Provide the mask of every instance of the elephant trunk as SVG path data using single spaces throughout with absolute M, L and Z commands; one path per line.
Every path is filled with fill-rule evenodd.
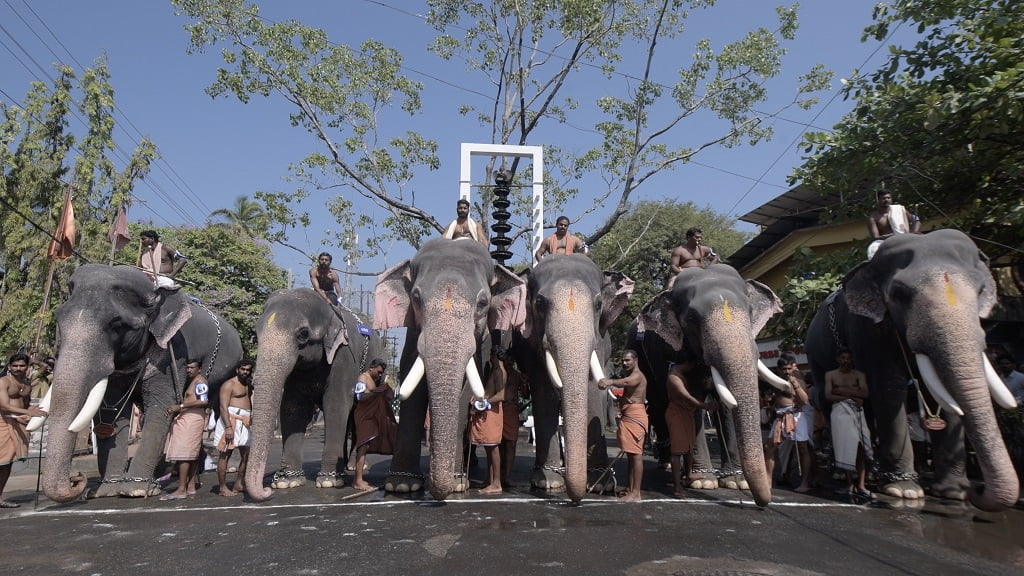
M 47 497 L 56 502 L 67 502 L 80 498 L 86 487 L 85 477 L 80 477 L 70 478 L 71 462 L 78 434 L 69 430 L 70 425 L 82 409 L 89 391 L 114 370 L 114 356 L 112 350 L 98 350 L 96 342 L 106 342 L 102 339 L 80 337 L 61 346 L 54 372 L 48 421 L 47 456 L 44 460 L 42 486 Z M 62 327 L 66 334 L 76 333 L 80 335 L 102 333 L 96 326 L 83 327 Z
M 274 434 L 274 426 L 277 421 L 285 383 L 295 364 L 298 352 L 288 336 L 263 333 L 260 340 L 260 347 L 263 352 L 259 357 L 253 377 L 252 415 L 250 433 L 250 453 L 245 478 L 246 493 L 255 501 L 264 501 L 271 497 L 272 489 L 263 485 L 263 477 L 265 473 L 270 447 Z
M 717 370 L 729 391 L 735 399 L 736 407 L 730 410 L 735 423 L 737 447 L 743 472 L 754 500 L 758 506 L 767 506 L 771 501 L 771 482 L 766 470 L 760 424 L 757 364 L 758 356 L 748 318 L 734 311 L 730 313 L 726 309 L 717 311 L 704 325 L 705 329 L 702 338 L 706 363 Z
M 440 331 L 437 338 L 422 338 L 419 347 L 425 366 L 425 372 L 429 388 L 430 437 L 429 490 L 434 499 L 443 500 L 456 490 L 456 475 L 462 473 L 459 466 L 466 408 L 462 406 L 464 398 L 463 387 L 467 363 L 471 361 L 475 350 L 475 342 L 468 338 L 458 341 L 451 337 L 459 331 Z M 424 334 L 432 333 L 425 330 Z

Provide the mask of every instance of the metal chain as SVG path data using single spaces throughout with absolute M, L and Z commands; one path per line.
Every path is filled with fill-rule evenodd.
M 399 471 L 389 470 L 387 475 L 390 476 L 410 478 L 414 479 L 423 480 L 424 476 L 421 474 Z
M 833 298 L 827 305 L 829 327 L 838 350 L 848 349 L 848 347 L 838 331 L 834 305 L 835 299 Z
M 877 480 L 884 482 L 890 482 L 912 481 L 917 482 L 919 478 L 918 473 L 906 472 L 880 472 L 876 474 Z
M 282 479 L 295 478 L 300 477 L 304 477 L 304 472 L 301 470 L 292 470 L 282 469 L 284 470 L 279 470 L 274 474 L 273 479 L 275 481 Z
M 214 312 L 207 307 L 197 298 L 191 297 L 190 300 L 205 310 L 210 316 L 212 318 L 217 329 L 217 336 L 214 348 L 206 371 L 204 376 L 208 379 L 212 371 L 218 354 L 221 341 L 222 331 L 219 319 Z
M 129 477 L 121 477 L 123 478 L 103 479 L 99 480 L 101 484 L 107 484 L 130 483 L 143 482 L 153 484 L 157 483 L 155 478 Z

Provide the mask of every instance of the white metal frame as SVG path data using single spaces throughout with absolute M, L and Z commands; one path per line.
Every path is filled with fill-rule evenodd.
M 531 260 L 543 241 L 544 223 L 543 204 L 543 151 L 541 146 L 506 145 L 474 143 L 461 143 L 461 150 L 459 198 L 470 201 L 472 185 L 472 165 L 471 160 L 472 156 L 503 156 L 531 158 L 533 178 L 532 188 L 533 212 Z

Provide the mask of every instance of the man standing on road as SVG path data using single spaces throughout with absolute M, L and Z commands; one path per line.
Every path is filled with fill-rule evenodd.
M 173 418 L 165 452 L 168 462 L 177 462 L 179 483 L 176 490 L 160 497 L 160 500 L 180 500 L 196 494 L 196 480 L 200 463 L 199 457 L 202 446 L 202 437 L 207 421 L 205 410 L 208 404 L 209 387 L 201 373 L 201 365 L 199 361 L 189 359 L 186 365 L 186 372 L 188 380 L 182 402 L 178 405 L 170 405 L 166 410 Z
M 619 401 L 620 414 L 617 438 L 621 449 L 628 457 L 628 488 L 619 495 L 621 502 L 637 502 L 641 500 L 641 491 L 643 471 L 643 451 L 649 424 L 646 409 L 646 393 L 647 381 L 637 364 L 638 356 L 635 351 L 628 349 L 622 353 L 621 359 L 624 377 L 620 379 L 611 379 L 605 378 L 599 381 L 598 386 L 602 391 L 611 388 L 621 388 L 624 392 Z
M 219 495 L 229 497 L 244 492 L 244 481 L 249 454 L 249 428 L 251 424 L 251 412 L 252 376 L 254 364 L 252 360 L 244 359 L 236 366 L 236 376 L 223 383 L 219 391 L 220 416 L 217 422 L 214 441 L 219 453 L 217 465 L 217 474 L 219 485 Z M 226 480 L 229 460 L 235 448 L 239 449 L 240 459 L 236 472 L 236 479 L 232 489 L 228 489 Z
M 19 353 L 9 357 L 7 368 L 9 373 L 0 378 L 0 508 L 19 508 L 20 504 L 3 500 L 2 496 L 11 472 L 14 461 L 24 459 L 27 455 L 28 439 L 25 427 L 31 417 L 47 415 L 42 410 L 29 404 L 31 389 L 27 376 L 29 361 L 28 355 Z

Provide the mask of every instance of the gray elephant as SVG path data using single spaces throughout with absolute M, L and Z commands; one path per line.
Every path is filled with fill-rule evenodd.
M 257 362 L 253 377 L 253 410 L 250 434 L 250 454 L 245 483 L 248 496 L 260 502 L 270 497 L 273 488 L 291 488 L 306 484 L 302 464 L 302 446 L 306 430 L 318 404 L 322 409 L 325 431 L 323 456 L 316 482 L 317 488 L 341 487 L 347 459 L 343 446 L 354 404 L 353 385 L 372 360 L 382 356 L 382 344 L 379 335 L 349 310 L 330 305 L 310 288 L 274 291 L 268 299 L 256 326 L 258 345 Z M 283 447 L 281 467 L 275 472 L 270 489 L 263 486 L 263 481 L 270 445 L 279 416 Z
M 87 487 L 81 474 L 70 479 L 71 458 L 78 433 L 86 428 L 97 412 L 98 462 L 102 480 L 93 496 L 152 496 L 161 490 L 152 477 L 161 457 L 170 421 L 165 407 L 180 402 L 187 359 L 199 359 L 212 391 L 233 374 L 234 367 L 243 355 L 239 334 L 224 320 L 175 288 L 155 288 L 152 280 L 135 267 L 87 264 L 77 269 L 69 280 L 70 297 L 55 311 L 61 338 L 50 396 L 42 402 L 50 407 L 48 445 L 42 482 L 46 496 L 61 503 L 78 498 Z M 126 472 L 131 403 L 141 403 L 146 422 L 141 440 Z
M 638 334 L 653 333 L 676 352 L 685 347 L 690 356 L 699 359 L 709 367 L 719 400 L 728 407 L 735 431 L 735 439 L 742 472 L 757 505 L 765 506 L 771 502 L 771 483 L 766 473 L 761 437 L 758 386 L 758 372 L 779 387 L 789 389 L 789 385 L 773 375 L 760 361 L 755 341 L 757 335 L 772 315 L 781 311 L 781 302 L 767 286 L 755 281 L 744 281 L 733 267 L 722 264 L 713 264 L 706 268 L 685 268 L 678 274 L 671 290 L 660 293 L 644 306 L 638 319 Z M 663 374 L 649 382 L 649 387 L 665 387 Z M 654 404 L 648 410 L 664 410 L 666 406 Z
M 527 312 L 521 343 L 516 345 L 515 355 L 519 366 L 527 373 L 533 396 L 532 404 L 536 435 L 536 458 L 531 484 L 534 488 L 552 490 L 564 487 L 571 501 L 579 503 L 587 491 L 588 484 L 596 482 L 608 465 L 607 446 L 603 431 L 607 424 L 605 391 L 599 390 L 594 382 L 604 377 L 603 368 L 610 356 L 609 327 L 624 309 L 633 290 L 634 282 L 620 273 L 602 271 L 586 254 L 560 255 L 547 255 L 535 268 L 524 273 L 527 278 Z M 559 413 L 563 420 L 564 446 L 564 476 L 559 462 L 560 446 L 557 433 Z M 605 484 L 592 488 L 596 493 L 612 486 Z
M 985 479 L 985 488 L 971 491 L 969 500 L 982 510 L 996 510 L 1015 505 L 1020 486 L 996 422 L 989 391 L 1000 405 L 1013 406 L 1015 402 L 984 355 L 985 337 L 978 318 L 985 318 L 997 300 L 995 285 L 985 258 L 967 235 L 955 230 L 939 230 L 925 235 L 899 234 L 884 241 L 872 259 L 855 267 L 845 276 L 842 288 L 825 302 L 809 326 L 805 347 L 816 382 L 824 382 L 824 372 L 835 368 L 838 349 L 847 348 L 853 353 L 855 366 L 866 374 L 878 437 L 878 491 L 897 498 L 918 499 L 925 496 L 915 474 L 905 406 L 911 378 L 919 378 L 943 408 L 948 421 L 947 429 L 934 437 L 936 477 L 931 487 L 937 495 L 963 499 L 968 491 L 964 460 L 963 430 L 974 447 Z
M 439 238 L 426 241 L 413 258 L 382 273 L 378 278 L 375 294 L 375 328 L 382 329 L 403 326 L 408 328 L 399 374 L 403 379 L 398 393 L 402 397 L 397 443 L 385 485 L 388 492 L 411 492 L 424 487 L 420 465 L 420 448 L 428 406 L 430 415 L 430 494 L 441 501 L 453 492 L 466 490 L 469 482 L 463 472 L 462 435 L 468 414 L 469 392 L 463 384 L 466 379 L 476 396 L 483 396 L 478 353 L 482 344 L 489 344 L 489 329 L 507 330 L 520 327 L 524 318 L 525 283 L 507 268 L 494 264 L 485 247 L 472 240 Z M 425 378 L 427 386 L 418 385 Z

